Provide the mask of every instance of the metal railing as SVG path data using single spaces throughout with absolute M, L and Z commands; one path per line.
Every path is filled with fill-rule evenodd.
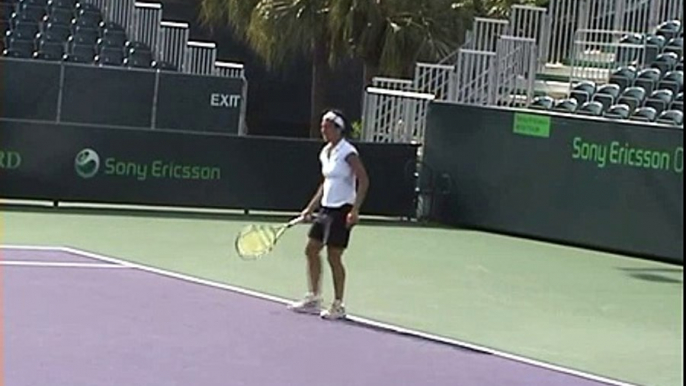
M 509 27 L 507 35 L 512 37 L 533 39 L 538 51 L 537 58 L 537 71 L 544 69 L 548 59 L 548 43 L 550 36 L 551 21 L 546 8 L 516 5 L 512 7 Z
M 160 25 L 160 40 L 159 57 L 161 61 L 167 62 L 175 66 L 178 71 L 184 71 L 186 56 L 187 45 L 189 40 L 189 25 L 186 23 L 182 23 L 163 21 Z
M 123 27 L 129 36 L 131 36 L 135 33 L 134 24 L 135 0 L 85 0 L 85 2 L 96 5 L 101 11 L 105 19 L 111 22 L 115 22 Z
M 417 63 L 415 70 L 415 74 L 413 83 L 413 87 L 416 91 L 433 94 L 437 100 L 452 100 L 456 91 L 454 90 L 455 84 L 456 68 L 454 65 L 450 65 L 423 63 Z
M 495 99 L 491 92 L 494 81 L 494 74 L 491 70 L 494 66 L 496 58 L 496 53 L 488 51 L 480 51 L 468 49 L 462 49 L 458 57 L 456 78 L 457 86 L 455 92 L 455 97 L 453 101 L 457 103 L 475 105 L 483 105 L 492 104 Z
M 550 35 L 547 60 L 548 63 L 568 63 L 574 48 L 574 38 L 578 30 L 591 30 L 611 32 L 620 31 L 626 33 L 644 33 L 651 32 L 663 21 L 683 18 L 683 0 L 551 0 L 550 8 L 548 12 L 551 19 Z
M 571 59 L 570 87 L 577 82 L 585 80 L 593 81 L 597 83 L 606 83 L 614 69 L 623 66 L 631 66 L 641 67 L 645 64 L 646 50 L 646 44 L 637 44 L 621 43 L 620 39 L 626 34 L 622 32 L 617 32 L 598 30 L 578 30 L 575 36 Z
M 138 42 L 145 43 L 151 50 L 155 59 L 157 59 L 159 51 L 159 45 L 161 32 L 162 12 L 162 5 L 159 3 L 143 3 L 139 2 L 135 3 L 134 18 L 134 23 L 132 39 Z
M 215 74 L 216 50 L 216 44 L 211 42 L 203 42 L 191 41 L 187 43 L 184 72 L 196 74 L 211 75 Z
M 463 48 L 479 51 L 495 52 L 496 48 L 497 42 L 500 37 L 508 32 L 509 26 L 509 20 L 482 18 L 477 17 L 474 20 L 472 39 Z
M 498 43 L 498 48 L 496 52 L 495 69 L 495 82 L 492 94 L 496 95 L 492 104 L 500 106 L 515 107 L 527 107 L 531 102 L 534 95 L 534 84 L 536 79 L 538 55 L 536 40 L 516 37 L 503 36 Z

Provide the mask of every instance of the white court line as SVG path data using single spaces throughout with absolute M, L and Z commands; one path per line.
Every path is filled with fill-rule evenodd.
M 409 329 L 364 318 L 348 315 L 348 319 L 357 323 L 409 336 L 417 337 L 431 341 L 447 344 L 458 347 L 467 348 L 479 352 L 522 363 L 573 376 L 614 386 L 641 386 L 638 385 L 567 368 L 527 358 L 503 352 L 469 343 Z M 1 245 L 0 249 L 6 249 L 29 250 L 33 249 L 42 250 L 55 250 L 129 267 L 156 274 L 210 287 L 228 290 L 262 299 L 285 304 L 291 302 L 291 300 L 237 287 L 190 276 L 126 261 L 70 247 L 40 247 L 5 245 Z
M 87 268 L 110 269 L 129 269 L 133 267 L 113 264 L 89 263 L 58 262 L 48 262 L 26 261 L 14 261 L 0 260 L 0 266 L 15 266 L 38 267 L 48 267 L 53 268 L 57 267 L 64 268 Z

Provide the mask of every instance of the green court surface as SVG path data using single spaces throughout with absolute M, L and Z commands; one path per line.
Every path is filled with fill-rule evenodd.
M 553 244 L 479 232 L 385 222 L 380 220 L 364 223 L 356 228 L 346 259 L 349 278 L 346 301 L 350 314 L 437 335 L 584 372 L 639 385 L 662 386 L 683 386 L 683 267 Z M 288 232 L 272 254 L 260 261 L 244 262 L 233 253 L 233 237 L 241 227 L 252 221 L 282 222 L 286 217 L 251 217 L 239 215 L 181 214 L 103 210 L 4 207 L 2 211 L 2 244 L 23 245 L 70 246 L 146 265 L 288 298 L 297 298 L 305 292 L 306 282 L 303 252 L 307 226 L 299 226 Z M 325 270 L 324 285 L 327 299 L 331 298 L 330 274 Z

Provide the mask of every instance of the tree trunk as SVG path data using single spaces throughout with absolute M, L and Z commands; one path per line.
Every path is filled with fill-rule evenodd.
M 364 79 L 364 88 L 372 85 L 373 78 L 379 75 L 380 70 L 379 65 L 370 61 L 366 60 L 364 63 L 364 69 L 363 67 L 364 75 L 363 73 Z
M 320 127 L 320 120 L 323 109 L 326 108 L 326 102 L 327 82 L 329 78 L 330 70 L 328 62 L 328 47 L 325 39 L 315 39 L 313 54 L 312 80 L 311 97 L 311 117 L 309 134 L 311 138 L 321 138 Z

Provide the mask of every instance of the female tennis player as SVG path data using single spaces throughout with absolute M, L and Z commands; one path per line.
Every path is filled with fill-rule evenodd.
M 306 248 L 309 290 L 304 299 L 290 305 L 291 309 L 297 312 L 316 313 L 326 319 L 339 319 L 347 316 L 343 302 L 345 286 L 346 271 L 342 261 L 343 254 L 349 244 L 352 228 L 359 220 L 359 212 L 367 193 L 369 185 L 369 178 L 357 150 L 345 137 L 350 131 L 350 124 L 340 111 L 332 110 L 324 114 L 321 121 L 321 133 L 326 143 L 319 155 L 323 180 L 312 199 L 302 213 L 308 220 L 312 219 L 313 212 L 317 211 L 308 235 L 309 239 Z M 335 298 L 329 309 L 322 311 L 320 290 L 321 284 L 321 262 L 320 253 L 325 246 L 327 250 L 328 260 L 332 273 Z

